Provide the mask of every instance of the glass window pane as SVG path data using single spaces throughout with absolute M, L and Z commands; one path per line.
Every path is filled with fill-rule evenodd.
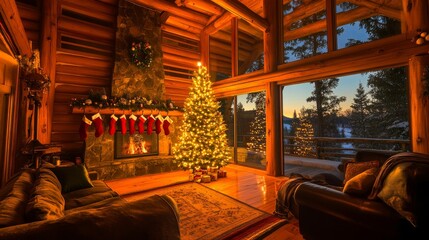
M 252 72 L 263 69 L 264 65 L 263 50 L 263 32 L 255 28 L 247 22 L 241 19 L 238 22 L 238 33 L 239 37 L 238 42 L 238 73 L 239 75 Z
M 298 0 L 296 1 L 287 1 L 283 6 L 284 45 L 284 62 L 290 62 L 322 54 L 327 52 L 326 14 L 325 5 L 324 1 L 319 1 L 315 2 L 309 1 Z
M 228 98 L 224 98 L 220 99 L 220 105 L 219 111 L 221 112 L 222 116 L 227 128 L 227 136 L 229 149 L 230 149 L 233 162 L 235 162 L 234 140 L 234 119 L 235 115 L 234 111 L 235 101 L 235 97 L 226 97 Z
M 237 96 L 237 163 L 252 167 L 265 169 L 266 163 L 266 132 L 265 109 L 265 92 L 259 92 L 255 93 L 251 93 Z
M 406 66 L 397 68 L 390 68 L 335 78 L 325 79 L 309 83 L 285 86 L 283 92 L 283 115 L 285 167 L 285 173 L 298 162 L 310 161 L 313 165 L 324 166 L 323 161 L 314 161 L 320 159 L 335 161 L 334 166 L 353 157 L 360 150 L 374 150 L 394 153 L 409 150 L 409 128 L 408 83 Z M 330 163 L 330 168 L 334 169 Z
M 400 1 L 389 1 L 386 6 L 389 10 L 388 12 L 383 10 L 384 9 L 379 7 L 380 11 L 376 11 L 367 6 L 360 6 L 347 2 L 337 0 L 337 29 L 338 49 L 344 48 L 396 35 L 401 33 L 401 23 L 400 19 L 402 8 Z

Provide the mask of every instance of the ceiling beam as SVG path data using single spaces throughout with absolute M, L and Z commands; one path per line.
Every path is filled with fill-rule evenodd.
M 173 15 L 179 16 L 201 24 L 202 24 L 206 25 L 209 18 L 205 15 L 191 10 L 181 8 L 172 3 L 165 0 L 130 0 L 128 1 L 138 5 L 142 5 L 161 11 L 166 11 Z
M 243 19 L 262 31 L 265 32 L 269 31 L 269 24 L 266 19 L 263 18 L 248 8 L 243 4 L 240 2 L 236 0 L 212 0 L 212 2 L 214 2 L 225 9 L 226 10 L 236 16 Z
M 175 0 L 175 3 L 179 6 L 184 6 L 199 12 L 203 11 L 205 14 L 214 15 L 219 15 L 223 14 L 224 10 L 219 6 L 209 1 L 201 0 Z
M 390 7 L 386 4 L 375 3 L 375 2 L 369 0 L 365 1 L 359 0 L 349 0 L 348 2 L 352 3 L 359 6 L 365 7 L 369 9 L 373 12 L 379 13 L 383 15 L 397 20 L 401 20 L 401 17 L 402 9 L 397 9 Z

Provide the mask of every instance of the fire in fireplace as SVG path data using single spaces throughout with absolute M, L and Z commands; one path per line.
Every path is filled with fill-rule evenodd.
M 137 133 L 130 135 L 129 133 L 123 134 L 119 131 L 115 133 L 115 158 L 127 158 L 143 156 L 158 155 L 159 152 L 158 147 L 158 135 L 154 133 L 150 134 L 150 135 L 145 132 L 142 134 Z

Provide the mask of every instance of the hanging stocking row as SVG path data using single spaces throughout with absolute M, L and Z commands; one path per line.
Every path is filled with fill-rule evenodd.
M 121 134 L 125 135 L 128 130 L 131 135 L 136 133 L 136 124 L 137 126 L 139 134 L 143 134 L 145 129 L 145 123 L 147 123 L 146 129 L 148 135 L 152 134 L 155 129 L 156 134 L 160 134 L 163 129 L 165 135 L 169 135 L 170 133 L 169 127 L 173 121 L 169 116 L 163 117 L 159 113 L 155 118 L 152 114 L 147 118 L 142 115 L 138 117 L 133 114 L 127 118 L 128 117 L 124 114 L 118 118 L 113 113 L 110 117 L 109 125 L 109 129 L 108 131 L 110 135 L 114 135 L 117 130 L 118 119 L 119 120 Z M 104 132 L 102 114 L 98 113 L 91 116 L 92 121 L 84 115 L 81 122 L 79 131 L 80 137 L 83 141 L 87 138 L 88 127 L 93 124 L 95 128 L 95 137 L 100 137 Z

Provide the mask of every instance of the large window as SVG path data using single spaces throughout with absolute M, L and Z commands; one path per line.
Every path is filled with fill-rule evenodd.
M 335 31 L 332 35 L 337 39 L 329 39 L 328 29 L 330 24 L 327 20 L 328 15 L 327 6 L 327 1 L 313 1 L 296 0 L 292 1 L 284 1 L 283 10 L 283 22 L 284 62 L 286 63 L 295 61 L 326 53 L 328 52 L 328 46 L 331 42 L 332 51 L 392 36 L 401 33 L 401 18 L 402 8 L 401 1 L 391 1 L 381 4 L 375 2 L 369 3 L 365 1 L 348 1 L 337 0 L 335 10 L 331 11 L 335 16 L 335 26 L 331 26 Z
M 225 98 L 221 101 L 224 111 L 223 110 L 224 119 L 227 124 L 228 130 L 228 139 L 235 141 L 229 146 L 233 146 L 234 158 L 234 163 L 262 169 L 265 169 L 266 163 L 266 132 L 265 109 L 265 92 L 257 92 L 253 93 L 245 94 L 234 97 L 236 104 L 229 98 Z
M 325 79 L 309 83 L 286 86 L 283 91 L 283 118 L 285 155 L 324 159 L 340 161 L 345 158 L 351 158 L 359 150 L 373 150 L 395 152 L 405 151 L 409 149 L 409 135 L 407 75 L 405 66 L 397 68 L 392 68 L 335 78 Z

